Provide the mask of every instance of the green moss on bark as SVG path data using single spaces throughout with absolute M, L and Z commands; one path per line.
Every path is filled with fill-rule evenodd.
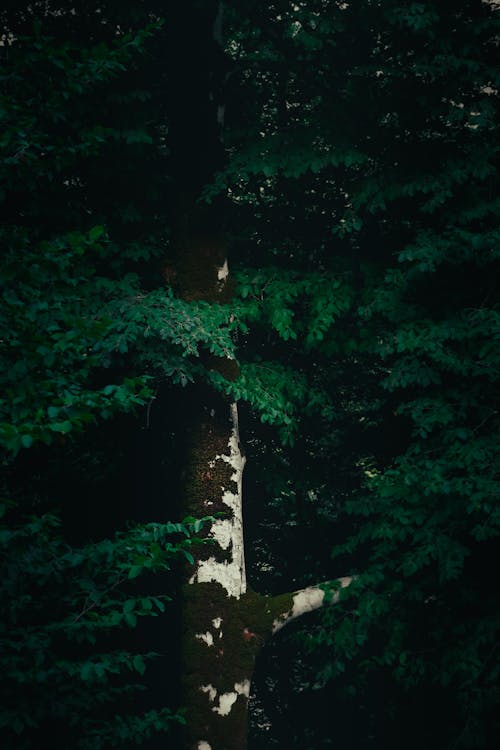
M 237 484 L 232 480 L 233 468 L 226 460 L 215 456 L 230 456 L 229 441 L 231 434 L 229 417 L 223 426 L 216 419 L 202 421 L 191 431 L 188 449 L 189 459 L 184 476 L 184 495 L 186 511 L 195 516 L 203 515 L 207 513 L 228 512 L 228 507 L 222 501 L 223 491 L 227 490 L 233 492 L 237 492 Z
M 221 229 L 220 220 L 213 206 L 206 206 L 200 203 L 193 205 L 182 213 L 173 243 L 175 255 L 175 285 L 180 295 L 189 300 L 205 300 L 211 302 L 223 303 L 230 300 L 234 291 L 228 277 L 222 281 L 218 277 L 218 270 L 222 268 L 227 258 L 227 241 L 224 233 Z
M 218 706 L 219 695 L 235 692 L 235 685 L 251 679 L 259 643 L 246 639 L 243 634 L 247 619 L 242 617 L 239 601 L 228 596 L 224 588 L 216 583 L 204 583 L 185 586 L 184 595 L 183 676 L 184 703 L 187 709 L 187 723 L 185 745 L 190 750 L 196 747 L 197 742 L 204 739 L 216 750 L 242 750 L 246 747 L 247 717 L 247 696 L 239 695 L 227 716 L 222 716 L 212 709 Z M 214 701 L 200 688 L 211 685 L 218 692 Z M 209 645 L 195 635 L 208 633 L 213 636 L 213 645 Z M 220 619 L 220 627 L 216 628 L 212 622 Z
M 223 500 L 224 492 L 238 493 L 237 483 L 232 479 L 234 469 L 228 461 L 222 457 L 230 457 L 229 441 L 231 436 L 232 424 L 229 417 L 229 409 L 227 404 L 218 402 L 214 417 L 201 420 L 191 429 L 188 440 L 187 450 L 188 458 L 183 479 L 183 514 L 198 517 L 209 515 L 231 518 L 233 512 Z M 231 548 L 224 550 L 217 545 L 205 544 L 192 549 L 194 556 L 199 560 L 213 557 L 219 562 L 230 560 L 232 552 Z M 201 533 L 202 537 L 209 537 L 210 526 L 206 526 Z
M 224 588 L 216 583 L 186 585 L 184 592 L 183 677 L 184 704 L 187 709 L 187 725 L 185 739 L 185 750 L 192 750 L 200 740 L 207 740 L 214 750 L 244 750 L 246 746 L 247 724 L 247 697 L 240 694 L 225 717 L 212 710 L 219 705 L 219 697 L 225 693 L 235 693 L 235 685 L 251 680 L 257 654 L 272 633 L 273 622 L 291 609 L 293 602 L 291 593 L 276 597 L 268 597 L 249 591 L 238 600 L 228 596 Z M 208 693 L 201 690 L 202 686 L 210 686 L 218 692 L 213 702 Z M 208 645 L 200 636 L 209 633 L 213 639 L 213 645 Z M 220 619 L 220 628 L 213 625 Z

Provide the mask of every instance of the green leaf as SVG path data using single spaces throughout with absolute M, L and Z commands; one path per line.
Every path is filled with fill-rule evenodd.
M 124 619 L 128 626 L 132 628 L 136 627 L 137 621 L 137 617 L 133 614 L 129 612 L 124 615 Z
M 123 611 L 125 614 L 129 613 L 133 611 L 136 605 L 136 603 L 135 599 L 129 599 L 123 603 Z
M 80 672 L 80 676 L 82 680 L 87 681 L 93 678 L 94 674 L 94 664 L 91 662 L 85 662 L 82 666 Z
M 53 423 L 49 425 L 49 429 L 54 432 L 63 433 L 67 433 L 71 431 L 73 426 L 69 420 L 62 421 L 64 422 Z
M 98 239 L 103 236 L 105 230 L 103 226 L 97 225 L 92 228 L 89 232 L 89 239 L 92 243 Z
M 133 665 L 136 671 L 143 675 L 145 671 L 145 664 L 142 656 L 140 655 L 136 655 L 133 659 Z
M 129 569 L 128 578 L 131 579 L 135 578 L 138 576 L 143 572 L 143 566 L 139 565 L 134 565 Z

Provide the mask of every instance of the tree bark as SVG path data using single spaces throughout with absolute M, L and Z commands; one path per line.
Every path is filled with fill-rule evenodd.
M 186 573 L 186 583 L 183 588 L 182 681 L 182 704 L 188 713 L 183 743 L 184 750 L 244 750 L 247 746 L 247 706 L 256 655 L 269 637 L 299 615 L 324 605 L 324 590 L 317 586 L 275 597 L 263 596 L 247 589 L 244 554 L 242 504 L 242 479 L 245 460 L 240 447 L 237 404 L 201 385 L 193 387 L 190 407 L 186 411 L 186 444 L 181 513 L 197 517 L 212 515 L 216 517 L 206 534 L 208 542 L 194 551 L 194 563 Z M 220 140 L 221 102 L 216 93 L 217 77 L 221 69 L 221 3 L 189 0 L 174 7 L 167 20 L 170 30 L 167 41 L 172 70 L 181 72 L 170 89 L 171 105 L 170 129 L 177 196 L 174 227 L 174 276 L 177 293 L 187 300 L 205 300 L 214 304 L 229 301 L 232 293 L 220 207 L 201 205 L 199 192 L 221 165 L 222 149 Z M 238 367 L 234 360 L 206 356 L 206 364 L 230 379 L 238 376 Z M 340 579 L 340 586 L 346 586 L 350 579 Z
M 303 614 L 338 600 L 338 591 L 331 597 L 326 596 L 325 587 L 315 586 L 274 597 L 262 596 L 248 589 L 245 570 L 242 504 L 242 482 L 245 460 L 240 447 L 237 404 L 199 384 L 192 395 L 190 409 L 186 412 L 187 452 L 185 460 L 183 491 L 183 515 L 216 517 L 206 534 L 207 542 L 194 551 L 195 562 L 186 573 L 187 582 L 183 591 L 182 680 L 182 703 L 187 711 L 187 722 L 184 738 L 184 750 L 244 750 L 247 746 L 247 709 L 252 676 L 257 653 L 269 638 L 286 624 Z M 190 299 L 204 299 L 215 304 L 226 300 L 230 294 L 229 273 L 224 241 L 214 221 L 203 209 L 194 208 L 183 216 L 178 243 L 178 263 L 179 293 Z M 239 373 L 235 360 L 211 357 L 208 365 L 228 377 L 236 377 Z M 338 579 L 338 588 L 349 585 L 351 578 Z

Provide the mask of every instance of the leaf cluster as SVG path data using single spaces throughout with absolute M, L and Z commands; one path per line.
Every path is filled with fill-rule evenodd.
M 210 519 L 187 519 L 179 523 L 151 523 L 135 526 L 108 539 L 78 547 L 70 545 L 61 534 L 60 520 L 53 514 L 34 515 L 16 520 L 19 512 L 10 504 L 3 505 L 0 532 L 2 579 L 0 595 L 4 615 L 0 631 L 2 655 L 2 711 L 0 721 L 6 742 L 26 747 L 48 723 L 57 722 L 59 734 L 68 733 L 73 746 L 85 748 L 97 742 L 103 747 L 128 739 L 143 740 L 153 729 L 165 731 L 171 722 L 181 720 L 179 715 L 167 710 L 149 712 L 142 716 L 117 717 L 110 722 L 101 711 L 101 705 L 112 705 L 142 688 L 136 677 L 144 674 L 147 663 L 158 655 L 115 648 L 109 638 L 124 628 L 135 628 L 139 618 L 159 616 L 170 598 L 167 594 L 148 595 L 128 582 L 145 573 L 163 573 L 185 559 L 192 562 L 189 545 L 202 542 L 196 535 Z

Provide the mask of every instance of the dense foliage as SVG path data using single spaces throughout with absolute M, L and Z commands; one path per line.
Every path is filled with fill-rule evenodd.
M 184 719 L 160 701 L 153 707 L 136 699 L 148 661 L 157 655 L 125 634 L 139 621 L 163 613 L 173 584 L 163 574 L 191 556 L 189 549 L 204 522 L 189 518 L 180 523 L 167 522 L 165 514 L 124 531 L 115 523 L 110 528 L 92 513 L 91 494 L 101 498 L 106 481 L 123 471 L 119 449 L 112 454 L 100 447 L 95 427 L 151 403 L 160 371 L 179 381 L 178 363 L 200 337 L 199 328 L 178 301 L 152 285 L 158 259 L 164 251 L 166 227 L 157 209 L 165 149 L 159 124 L 150 116 L 152 93 L 147 86 L 150 48 L 162 25 L 138 7 L 121 14 L 122 30 L 117 34 L 112 5 L 48 11 L 35 3 L 3 10 L 1 118 L 2 179 L 1 372 L 0 438 L 3 470 L 0 537 L 2 674 L 0 723 L 4 747 L 39 747 L 50 735 L 52 746 L 91 748 L 134 745 Z M 161 574 L 162 585 L 154 587 L 150 573 Z
M 251 87 L 259 106 L 244 114 L 257 120 L 252 134 L 238 120 L 227 138 L 235 156 L 216 184 L 227 186 L 239 209 L 242 260 L 258 266 L 272 256 L 273 270 L 248 271 L 240 292 L 260 308 L 259 324 L 275 335 L 263 337 L 248 371 L 260 375 L 250 389 L 252 403 L 265 392 L 267 408 L 278 409 L 282 423 L 289 423 L 288 398 L 294 403 L 299 447 L 280 452 L 278 481 L 270 489 L 276 499 L 270 525 L 292 522 L 303 536 L 304 518 L 315 526 L 317 537 L 325 539 L 325 524 L 333 525 L 335 572 L 356 569 L 361 578 L 344 609 L 327 611 L 324 628 L 306 640 L 324 650 L 323 679 L 340 675 L 352 657 L 364 669 L 391 673 L 414 697 L 416 684 L 441 705 L 441 727 L 414 732 L 414 744 L 485 747 L 498 693 L 498 611 L 488 577 L 492 567 L 492 541 L 498 534 L 496 434 L 498 430 L 498 312 L 494 278 L 498 260 L 496 119 L 498 114 L 497 11 L 489 3 L 309 3 L 254 6 L 244 32 L 238 27 L 231 49 L 239 65 L 242 86 Z M 244 236 L 241 218 L 251 217 Z
M 56 732 L 61 746 L 92 748 L 123 746 L 124 741 L 139 743 L 156 731 L 167 729 L 171 720 L 184 721 L 183 717 L 166 708 L 152 709 L 140 715 L 132 709 L 134 697 L 141 687 L 136 678 L 145 672 L 147 662 L 158 654 L 134 652 L 111 645 L 110 634 L 124 627 L 136 628 L 137 618 L 156 616 L 164 611 L 168 595 L 134 594 L 128 582 L 146 572 L 168 571 L 177 557 L 190 557 L 189 546 L 203 524 L 190 519 L 186 523 L 146 524 L 79 548 L 69 545 L 59 533 L 60 520 L 51 513 L 35 514 L 17 524 L 4 506 L 0 539 L 2 561 L 2 583 L 0 590 L 4 615 L 0 632 L 2 651 L 2 672 L 0 726 L 8 747 L 32 747 L 40 742 L 41 732 Z M 111 719 L 102 713 L 102 705 L 112 704 Z M 119 700 L 128 710 L 122 715 L 116 713 Z M 131 672 L 137 676 L 126 677 Z
M 11 747 L 35 747 L 37 727 L 69 726 L 72 747 L 107 747 L 140 741 L 178 716 L 162 708 L 126 718 L 101 706 L 116 700 L 125 705 L 150 655 L 110 647 L 110 636 L 163 609 L 163 595 L 149 594 L 147 571 L 163 571 L 185 556 L 201 522 L 166 523 L 175 501 L 128 531 L 100 527 L 74 540 L 62 521 L 72 488 L 52 493 L 63 463 L 99 477 L 124 471 L 103 436 L 137 428 L 130 414 L 141 408 L 147 421 L 161 395 L 174 444 L 176 387 L 207 382 L 240 400 L 250 458 L 247 471 L 249 562 L 255 588 L 275 592 L 354 572 L 360 576 L 344 604 L 287 636 L 295 666 L 275 676 L 271 738 L 256 727 L 255 745 L 319 748 L 332 740 L 331 723 L 319 719 L 341 685 L 368 724 L 356 737 L 360 746 L 401 746 L 404 722 L 414 727 L 405 747 L 488 747 L 498 697 L 498 610 L 488 578 L 500 520 L 495 502 L 499 317 L 494 282 L 498 258 L 497 221 L 498 14 L 493 2 L 309 1 L 225 2 L 224 143 L 228 164 L 203 191 L 209 209 L 223 197 L 237 293 L 224 306 L 175 297 L 175 272 L 169 267 L 174 179 L 188 148 L 170 122 L 182 76 L 164 51 L 170 11 L 158 3 L 76 2 L 73 9 L 12 4 L 1 12 L 5 33 L 2 61 L 2 263 L 0 436 L 3 448 L 2 589 L 5 714 Z M 230 382 L 206 367 L 207 355 L 239 357 L 240 377 Z M 286 704 L 316 712 L 314 722 L 280 728 L 279 716 Z M 195 0 L 189 6 L 193 37 L 204 16 Z M 388 728 L 372 712 L 392 709 L 401 717 Z M 365 709 L 371 690 L 386 694 L 386 704 Z M 106 514 L 121 516 L 119 499 L 109 499 Z M 419 719 L 423 711 L 438 722 L 437 730 Z

